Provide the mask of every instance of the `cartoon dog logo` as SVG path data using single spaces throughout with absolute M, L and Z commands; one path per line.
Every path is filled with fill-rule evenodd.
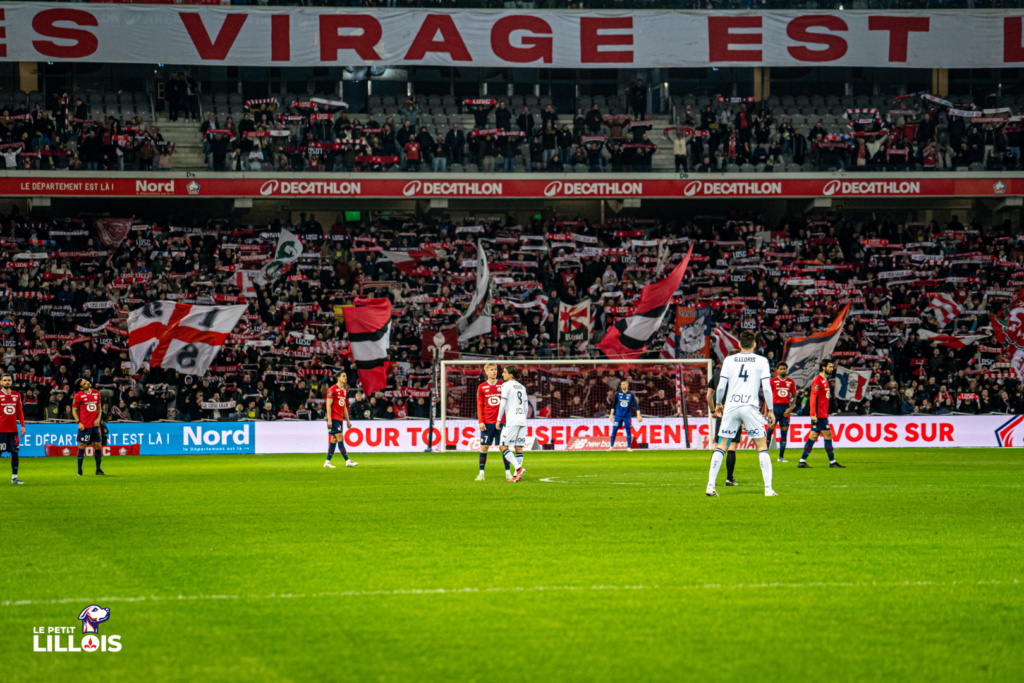
M 109 620 L 110 616 L 110 609 L 93 604 L 83 609 L 78 618 L 82 623 L 82 633 L 98 633 L 98 625 Z

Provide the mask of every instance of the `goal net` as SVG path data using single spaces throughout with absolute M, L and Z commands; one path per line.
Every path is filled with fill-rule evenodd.
M 611 424 L 608 411 L 614 411 L 614 397 L 622 379 L 629 379 L 629 389 L 635 394 L 642 420 L 632 419 L 633 447 L 661 449 L 707 449 L 711 444 L 706 394 L 712 371 L 712 361 L 708 359 L 670 359 L 615 362 L 588 360 L 505 361 L 496 360 L 442 361 L 440 376 L 440 409 L 441 433 L 445 435 L 445 448 L 451 450 L 478 450 L 480 437 L 477 410 L 478 386 L 486 380 L 484 365 L 488 362 L 497 362 L 499 383 L 504 365 L 514 365 L 522 371 L 521 381 L 529 395 L 528 437 L 535 437 L 539 448 L 560 450 L 604 450 L 609 447 Z M 615 449 L 626 449 L 625 432 L 619 429 Z

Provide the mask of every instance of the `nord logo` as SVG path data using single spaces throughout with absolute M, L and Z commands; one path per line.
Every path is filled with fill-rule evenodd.
M 248 445 L 250 442 L 249 425 L 245 424 L 241 429 L 224 429 L 196 427 L 184 427 L 184 446 L 224 446 L 229 445 L 229 439 L 236 445 Z
M 174 180 L 162 181 L 136 180 L 136 193 L 159 193 L 174 194 Z

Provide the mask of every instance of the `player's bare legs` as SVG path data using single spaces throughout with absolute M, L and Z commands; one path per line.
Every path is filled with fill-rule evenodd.
M 710 497 L 719 497 L 716 488 L 718 474 L 721 468 L 727 450 L 732 439 L 728 437 L 721 437 L 712 456 L 706 495 Z M 767 445 L 767 436 L 753 438 L 758 451 L 759 459 L 765 486 L 765 496 L 774 497 L 778 495 L 772 488 L 773 471 L 771 458 Z M 775 425 L 774 415 L 768 415 L 766 428 L 769 432 Z M 716 418 L 721 418 L 722 408 L 720 405 L 716 411 Z

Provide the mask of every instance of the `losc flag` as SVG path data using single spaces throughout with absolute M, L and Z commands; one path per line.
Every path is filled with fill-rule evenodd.
M 851 304 L 847 303 L 827 330 L 802 338 L 791 338 L 786 345 L 784 355 L 790 377 L 795 381 L 798 388 L 803 388 L 808 386 L 819 371 L 819 364 L 822 359 L 830 355 L 835 348 L 842 333 L 846 318 L 850 309 Z
M 589 298 L 575 305 L 571 305 L 561 302 L 559 306 L 558 333 L 558 344 L 569 343 L 581 351 L 586 351 L 592 325 L 591 318 L 591 303 Z
M 838 367 L 836 371 L 835 386 L 835 395 L 837 399 L 848 401 L 861 401 L 864 397 L 872 374 L 871 370 L 860 370 Z

